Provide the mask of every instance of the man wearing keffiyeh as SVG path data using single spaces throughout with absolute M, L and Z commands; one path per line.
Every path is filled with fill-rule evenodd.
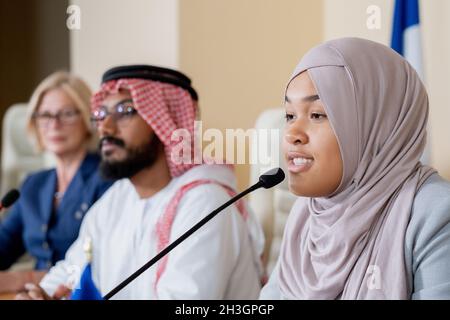
M 87 214 L 81 227 L 79 237 L 69 250 L 65 259 L 52 268 L 41 282 L 42 296 L 51 297 L 74 276 L 67 272 L 77 266 L 81 271 L 87 264 L 82 243 L 88 238 L 93 242 L 90 268 L 95 285 L 103 296 L 210 212 L 231 198 L 236 192 L 236 183 L 233 171 L 229 166 L 212 164 L 197 164 L 194 160 L 194 120 L 198 117 L 197 94 L 190 84 L 190 79 L 181 73 L 170 69 L 140 65 L 117 67 L 110 70 L 103 75 L 101 88 L 92 98 L 93 121 L 97 126 L 100 137 L 99 150 L 102 156 L 101 171 L 105 177 L 119 179 L 92 208 Z M 243 201 L 221 213 L 176 248 L 156 265 L 148 270 L 116 295 L 113 299 L 253 299 L 258 297 L 262 272 L 259 258 L 264 242 L 260 226 Z M 192 138 L 185 149 L 191 154 L 180 155 L 184 161 L 179 161 L 179 143 L 187 143 L 172 138 L 177 129 L 188 132 Z

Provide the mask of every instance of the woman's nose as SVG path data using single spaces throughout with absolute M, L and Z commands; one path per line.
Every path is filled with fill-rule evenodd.
M 57 116 L 54 117 L 48 120 L 47 128 L 50 129 L 59 129 L 63 126 L 61 120 L 62 119 Z
M 304 129 L 300 123 L 296 122 L 288 125 L 287 126 L 285 130 L 284 137 L 287 143 L 294 145 L 299 144 L 306 144 L 308 141 L 308 137 Z

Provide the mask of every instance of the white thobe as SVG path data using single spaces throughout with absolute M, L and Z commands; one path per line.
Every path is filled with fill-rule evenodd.
M 157 254 L 157 236 L 155 228 L 158 220 L 165 211 L 166 207 L 176 191 L 182 186 L 192 181 L 200 179 L 214 179 L 235 189 L 235 180 L 233 172 L 224 166 L 212 165 L 201 165 L 191 169 L 179 177 L 172 179 L 168 185 L 150 198 L 141 199 L 129 179 L 119 180 L 94 204 L 84 218 L 78 238 L 69 249 L 64 260 L 57 263 L 42 280 L 40 285 L 52 296 L 58 285 L 76 283 L 87 260 L 83 247 L 87 238 L 92 241 L 92 273 L 94 282 L 103 296 Z M 169 253 L 168 263 L 155 289 L 156 270 L 157 264 L 151 267 L 112 298 L 115 299 L 258 299 L 260 288 L 261 265 L 259 257 L 262 251 L 264 240 L 262 230 L 250 209 L 247 221 L 242 217 L 236 206 L 232 205 L 220 213 Z M 187 192 L 180 201 L 170 234 L 170 244 L 209 213 L 230 199 L 229 195 L 222 186 L 215 184 L 206 184 L 195 187 Z

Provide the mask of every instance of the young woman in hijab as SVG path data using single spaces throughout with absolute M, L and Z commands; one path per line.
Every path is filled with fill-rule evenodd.
M 327 42 L 310 50 L 295 69 L 286 89 L 286 123 L 283 148 L 289 171 L 289 185 L 291 192 L 299 196 L 291 211 L 287 222 L 278 263 L 268 283 L 261 292 L 261 299 L 450 299 L 450 183 L 442 179 L 435 170 L 419 162 L 426 142 L 426 130 L 428 114 L 428 100 L 426 91 L 416 72 L 402 57 L 386 46 L 371 41 L 355 38 L 344 38 Z
M 61 71 L 50 75 L 36 88 L 30 100 L 27 119 L 29 132 L 36 141 L 39 151 L 46 151 L 54 156 L 56 161 L 56 168 L 32 173 L 24 181 L 21 188 L 21 196 L 0 224 L 0 270 L 6 270 L 22 256 L 26 251 L 36 260 L 33 271 L 0 271 L 0 292 L 14 292 L 22 289 L 26 282 L 38 283 L 49 268 L 64 257 L 68 248 L 77 237 L 82 220 L 89 207 L 108 189 L 112 182 L 102 179 L 97 171 L 101 157 L 91 151 L 96 149 L 96 135 L 90 123 L 90 103 L 91 91 L 84 81 L 69 73 Z

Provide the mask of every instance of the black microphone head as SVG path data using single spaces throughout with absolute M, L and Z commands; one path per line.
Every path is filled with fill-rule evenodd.
M 280 168 L 273 168 L 260 176 L 259 178 L 259 182 L 262 186 L 263 187 L 267 189 L 272 187 L 280 183 L 284 180 L 285 176 L 285 175 L 284 171 Z
M 6 208 L 10 207 L 11 205 L 15 203 L 20 196 L 20 192 L 18 190 L 14 189 L 13 189 L 6 193 L 6 194 L 1 200 L 1 204 L 0 202 L 1 207 Z

